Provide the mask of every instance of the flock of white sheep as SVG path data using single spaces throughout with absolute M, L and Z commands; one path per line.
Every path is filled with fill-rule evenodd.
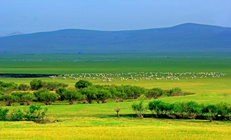
M 98 79 L 103 82 L 122 81 L 132 80 L 136 81 L 149 80 L 174 80 L 187 79 L 206 78 L 214 78 L 223 77 L 227 74 L 226 73 L 218 72 L 186 72 L 182 73 L 164 72 L 130 72 L 126 73 L 81 73 L 69 74 L 61 75 L 57 76 L 58 77 L 63 77 L 61 78 L 65 80 L 65 79 L 82 80 L 82 79 L 89 80 L 94 80 Z M 49 78 L 55 79 L 57 77 L 56 76 L 49 76 L 51 77 Z

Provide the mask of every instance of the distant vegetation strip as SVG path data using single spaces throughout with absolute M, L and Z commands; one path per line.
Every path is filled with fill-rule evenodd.
M 162 101 L 158 100 L 154 100 L 150 102 L 149 103 L 147 107 L 144 106 L 142 101 L 139 103 L 133 103 L 132 108 L 140 118 L 143 118 L 144 113 L 148 110 L 152 111 L 152 116 L 158 118 L 162 118 L 181 119 L 207 119 L 211 121 L 211 123 L 214 119 L 217 120 L 230 120 L 231 122 L 231 106 L 225 103 L 221 103 L 213 105 L 209 105 L 199 104 L 195 102 L 192 101 L 188 102 L 166 103 Z
M 169 90 L 163 90 L 160 88 L 146 89 L 142 87 L 137 86 L 125 85 L 94 85 L 90 82 L 85 80 L 79 80 L 75 85 L 76 89 L 72 90 L 65 89 L 68 85 L 63 83 L 55 82 L 45 82 L 41 80 L 34 79 L 30 82 L 30 86 L 25 84 L 18 85 L 12 82 L 10 83 L 0 82 L 0 101 L 4 102 L 6 106 L 10 106 L 14 103 L 19 103 L 22 105 L 29 105 L 33 102 L 42 102 L 46 104 L 46 105 L 50 105 L 57 100 L 61 101 L 65 100 L 72 104 L 76 101 L 84 103 L 92 103 L 92 101 L 96 101 L 98 103 L 107 103 L 107 100 L 111 99 L 115 99 L 117 103 L 120 101 L 122 102 L 126 99 L 138 99 L 136 98 L 146 99 L 159 98 L 163 96 L 182 96 L 196 94 L 189 92 L 184 92 L 179 88 L 173 88 Z

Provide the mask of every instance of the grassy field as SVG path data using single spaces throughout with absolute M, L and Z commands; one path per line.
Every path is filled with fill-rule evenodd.
M 182 79 L 178 81 L 174 80 L 150 80 L 136 81 L 132 80 L 122 81 L 102 82 L 99 80 L 89 80 L 95 84 L 126 84 L 142 86 L 149 89 L 155 87 L 159 87 L 165 89 L 169 89 L 173 87 L 180 87 L 184 91 L 195 92 L 195 95 L 174 97 L 165 97 L 160 99 L 166 102 L 191 101 L 208 104 L 215 104 L 221 102 L 226 102 L 231 104 L 231 55 L 227 54 L 212 54 L 208 53 L 204 54 L 131 54 L 40 54 L 0 54 L 0 73 L 30 73 L 53 74 L 91 73 L 105 72 L 107 73 L 130 72 L 220 72 L 227 73 L 225 77 L 210 78 Z M 184 120 L 158 119 L 150 118 L 138 119 L 131 108 L 131 104 L 136 101 L 130 102 L 125 102 L 115 103 L 112 101 L 106 104 L 78 104 L 72 105 L 57 103 L 51 106 L 42 106 L 48 108 L 48 117 L 59 120 L 60 122 L 48 124 L 37 124 L 33 122 L 0 122 L 0 139 L 93 139 L 230 139 L 231 135 L 231 123 L 227 121 L 215 121 L 211 123 L 206 120 Z M 74 88 L 76 80 L 72 79 L 67 79 L 57 78 L 53 80 L 50 78 L 38 78 L 47 81 L 57 81 L 66 83 L 70 86 L 67 88 Z M 22 83 L 29 83 L 33 78 L 6 78 L 0 77 L 0 81 Z M 121 119 L 117 118 L 114 109 L 116 106 L 121 107 Z M 6 107 L 10 109 L 23 108 L 29 108 L 24 106 Z M 145 100 L 146 105 L 150 100 Z

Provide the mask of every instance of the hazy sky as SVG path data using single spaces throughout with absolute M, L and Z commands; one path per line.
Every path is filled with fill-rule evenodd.
M 127 30 L 151 28 L 167 27 L 189 22 L 222 26 L 231 27 L 231 0 L 0 0 L 0 35 L 5 35 L 17 31 L 28 33 L 46 31 L 50 31 L 62 29 L 83 29 L 106 30 Z

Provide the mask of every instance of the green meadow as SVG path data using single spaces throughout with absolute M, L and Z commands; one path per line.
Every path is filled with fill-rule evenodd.
M 95 84 L 136 85 L 150 89 L 156 87 L 164 89 L 170 89 L 174 87 L 179 87 L 184 91 L 193 92 L 197 94 L 187 96 L 165 97 L 159 98 L 165 102 L 174 102 L 193 101 L 206 104 L 216 104 L 221 102 L 225 102 L 231 105 L 231 55 L 227 53 L 189 53 L 185 54 L 173 53 L 110 53 L 54 54 L 1 54 L 0 55 L 0 73 L 49 74 L 60 74 L 91 73 L 115 73 L 138 72 L 171 72 L 175 73 L 192 72 L 221 72 L 227 74 L 222 77 L 212 77 L 174 80 L 141 80 L 137 81 L 130 79 L 123 81 L 117 80 L 110 82 L 97 79 L 88 79 Z M 48 108 L 47 118 L 59 121 L 55 123 L 41 124 L 26 121 L 14 122 L 0 122 L 0 139 L 230 139 L 231 135 L 231 121 L 216 121 L 210 122 L 207 120 L 181 119 L 158 119 L 149 117 L 142 119 L 137 118 L 137 116 L 132 110 L 131 105 L 135 102 L 139 102 L 136 100 L 128 100 L 124 102 L 115 103 L 114 99 L 105 104 L 78 104 L 70 105 L 66 102 L 57 102 L 49 106 L 42 105 L 43 108 Z M 36 78 L 46 81 L 56 81 L 68 84 L 68 89 L 73 89 L 75 84 L 78 80 L 68 78 L 64 79 L 60 77 L 53 79 L 47 77 L 45 78 Z M 18 78 L 0 77 L 0 81 L 8 82 L 23 83 L 29 84 L 34 78 Z M 121 118 L 117 118 L 116 112 L 113 109 L 117 107 L 121 107 Z M 9 107 L 5 107 L 11 110 L 19 108 L 22 109 L 29 107 L 16 105 Z M 146 100 L 144 102 L 146 106 L 150 100 Z M 145 113 L 150 115 L 150 111 Z

